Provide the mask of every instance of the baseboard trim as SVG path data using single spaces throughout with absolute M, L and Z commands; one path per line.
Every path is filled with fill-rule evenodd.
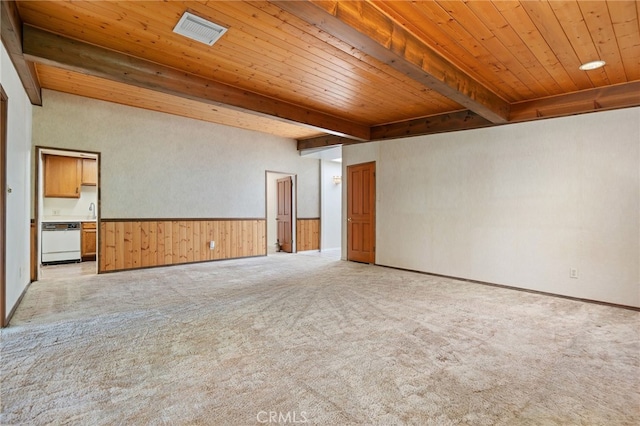
M 499 284 L 483 281 L 464 278 L 428 272 L 397 267 L 379 264 L 375 264 L 378 266 L 393 269 L 433 276 L 451 279 L 489 286 L 524 292 L 560 298 L 576 301 L 618 308 L 640 312 L 640 307 L 618 304 L 595 300 L 557 294 L 553 293 L 507 285 Z
M 26 286 L 11 310 L 5 319 L 3 326 L 4 327 L 10 326 L 9 325 L 11 320 L 17 309 L 21 303 L 27 291 L 31 284 L 31 282 L 29 282 Z
M 242 259 L 264 257 L 268 256 L 265 254 L 258 255 L 227 258 L 188 262 L 158 265 L 138 267 L 104 271 L 98 271 L 97 274 L 107 274 L 121 272 L 132 271 L 170 267 L 189 265 L 218 262 Z

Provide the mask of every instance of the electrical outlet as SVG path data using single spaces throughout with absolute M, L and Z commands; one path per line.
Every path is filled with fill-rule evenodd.
M 210 241 L 210 248 L 212 251 L 215 247 L 215 241 Z
M 578 277 L 578 269 L 574 268 L 570 268 L 570 278 L 577 279 Z
M 55 210 L 55 209 L 52 211 L 53 215 L 60 215 L 60 210 Z

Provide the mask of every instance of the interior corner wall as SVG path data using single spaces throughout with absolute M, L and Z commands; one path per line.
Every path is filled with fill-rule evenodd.
M 12 190 L 6 194 L 6 313 L 11 312 L 30 281 L 30 194 L 31 178 L 30 172 L 31 163 L 32 107 L 16 71 L 4 46 L 0 43 L 1 48 L 0 57 L 0 81 L 8 98 L 7 125 L 7 151 L 6 162 L 7 186 Z
M 322 250 L 333 249 L 339 249 L 341 246 L 341 234 L 342 212 L 341 208 L 342 200 L 342 184 L 336 184 L 333 179 L 334 176 L 342 176 L 342 167 L 340 163 L 333 161 L 321 160 L 321 243 L 320 245 Z
M 102 218 L 265 218 L 265 170 L 290 171 L 298 176 L 298 216 L 319 217 L 319 165 L 317 160 L 303 158 L 298 155 L 295 140 L 106 102 L 43 89 L 43 107 L 33 108 L 33 145 L 96 152 L 101 152 L 100 186 Z
M 547 120 L 377 143 L 377 264 L 385 265 L 630 306 L 640 307 L 640 107 Z M 376 160 L 374 147 L 361 148 L 357 145 L 344 147 L 344 158 L 356 157 L 360 161 L 362 152 L 369 153 L 367 160 Z M 578 279 L 569 277 L 572 268 L 578 269 Z

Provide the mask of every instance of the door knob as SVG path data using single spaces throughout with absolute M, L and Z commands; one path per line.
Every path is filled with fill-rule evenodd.
M 347 220 L 348 222 L 352 222 L 350 221 L 353 219 L 349 218 Z

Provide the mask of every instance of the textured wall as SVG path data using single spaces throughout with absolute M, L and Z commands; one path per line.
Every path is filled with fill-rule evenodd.
M 335 249 L 341 247 L 342 212 L 341 208 L 342 202 L 342 184 L 335 184 L 333 180 L 333 176 L 342 176 L 342 164 L 332 161 L 322 160 L 321 165 L 322 204 L 321 207 L 322 212 L 321 219 L 321 249 Z
M 377 176 L 377 263 L 387 265 L 627 305 L 640 306 L 640 108 L 635 108 L 565 118 L 380 143 Z M 347 164 L 354 164 L 350 147 L 344 148 Z M 570 268 L 578 269 L 579 279 L 569 278 Z
M 33 145 L 101 152 L 101 216 L 107 218 L 210 218 L 215 217 L 262 218 L 265 214 L 265 170 L 281 170 L 298 174 L 299 190 L 298 215 L 313 217 L 319 216 L 319 165 L 317 160 L 300 158 L 296 150 L 295 141 L 268 135 L 160 113 L 44 90 L 44 107 L 34 108 Z
M 31 150 L 32 107 L 3 44 L 0 48 L 0 81 L 8 98 L 7 125 L 7 156 L 6 160 L 7 180 L 7 186 L 11 188 L 11 193 L 6 193 L 6 314 L 10 313 L 18 299 L 30 281 L 30 195 L 31 180 L 30 176 Z

